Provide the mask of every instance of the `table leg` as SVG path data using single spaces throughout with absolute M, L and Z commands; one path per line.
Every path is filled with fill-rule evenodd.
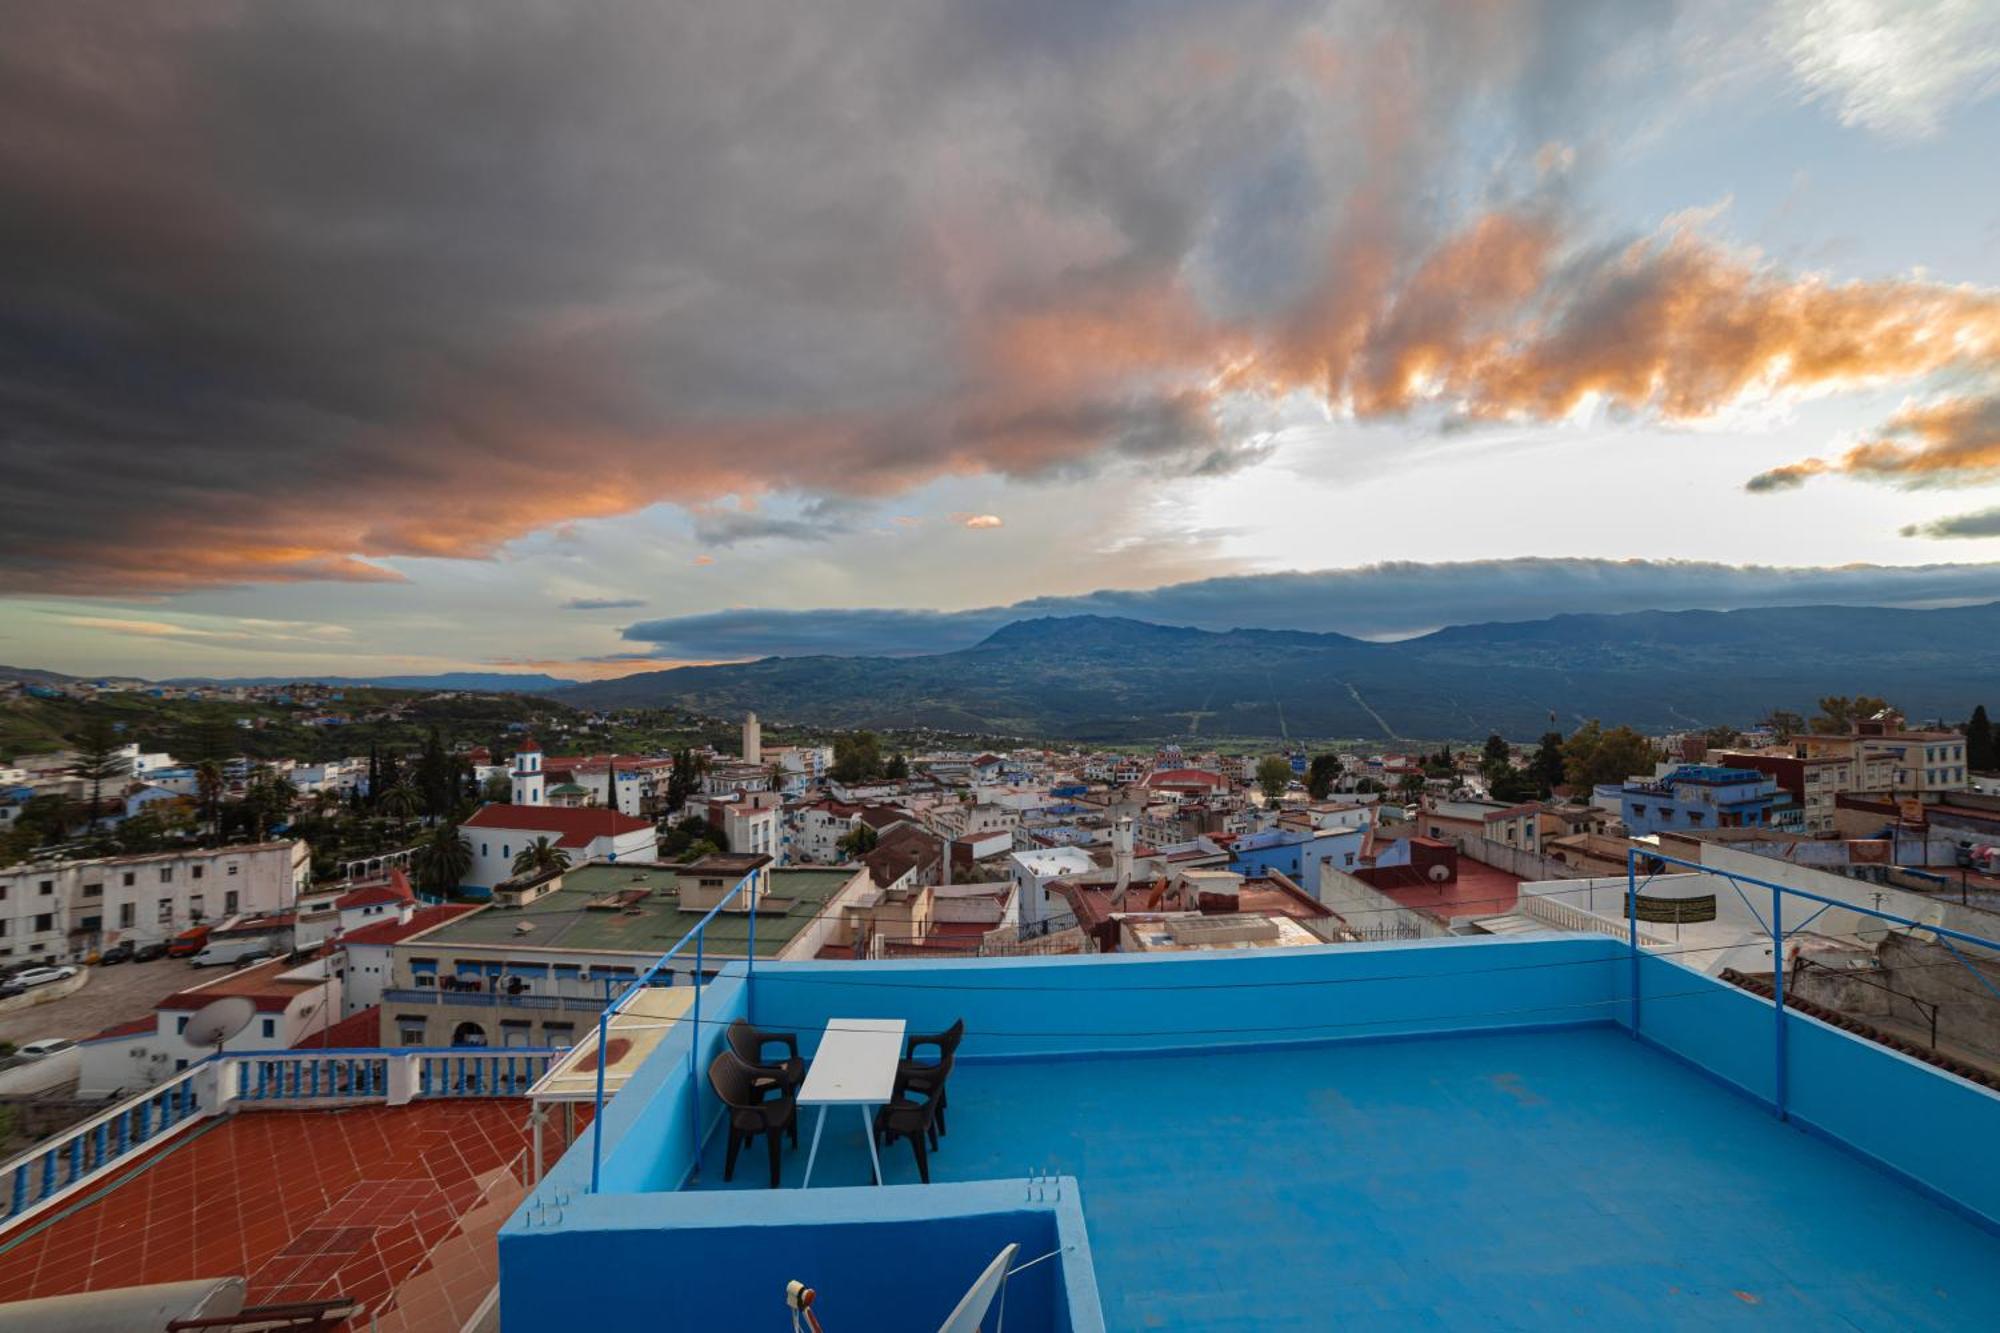
M 827 1110 L 826 1105 L 821 1105 L 819 1108 L 801 1188 L 808 1188 Z
M 879 1186 L 883 1181 L 876 1141 L 873 1129 L 873 1118 L 870 1107 L 863 1105 L 860 1109 L 864 1123 L 864 1134 L 868 1144 L 874 1173 L 874 1183 Z

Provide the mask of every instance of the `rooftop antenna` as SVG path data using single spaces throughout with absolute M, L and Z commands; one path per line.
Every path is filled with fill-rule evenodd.
M 229 996 L 214 1001 L 205 1006 L 192 1017 L 181 1035 L 188 1044 L 195 1046 L 212 1046 L 219 1055 L 226 1041 L 241 1032 L 256 1015 L 255 1001 L 243 996 Z

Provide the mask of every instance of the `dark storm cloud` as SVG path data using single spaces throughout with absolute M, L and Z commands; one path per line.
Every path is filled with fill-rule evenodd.
M 1704 562 L 1519 559 L 1428 564 L 1401 561 L 1352 569 L 1224 577 L 1141 591 L 1108 590 L 1075 597 L 1038 598 L 1000 607 L 955 612 L 870 608 L 795 611 L 743 609 L 644 621 L 624 630 L 626 640 L 649 643 L 661 657 L 705 659 L 822 654 L 907 655 L 967 647 L 1004 625 L 1031 616 L 1096 614 L 1217 630 L 1252 628 L 1328 631 L 1375 638 L 1403 637 L 1451 624 L 1529 620 L 1566 613 L 1819 604 L 1912 606 L 2000 599 L 2000 564 L 1815 568 L 1724 565 Z
M 1899 531 L 1904 537 L 1951 538 L 1987 538 L 2000 537 L 2000 507 L 1953 515 L 1924 523 L 1905 526 Z
M 416 5 L 74 2 L 13 8 L 0 63 L 0 590 L 140 593 L 264 579 L 392 579 L 379 556 L 479 556 L 534 528 L 668 499 L 699 506 L 731 493 L 888 494 L 944 472 L 1062 478 L 1105 464 L 1208 475 L 1256 461 L 1259 448 L 1218 431 L 1216 370 L 1305 286 L 1349 272 L 1343 246 L 1395 265 L 1435 240 L 1424 201 L 1462 116 L 1533 77 L 1548 89 L 1592 86 L 1596 44 L 1644 42 L 1643 24 L 1586 32 L 1527 3 L 1450 8 L 1225 0 L 1169 5 L 734 5 L 702 12 L 655 4 L 440 0 Z

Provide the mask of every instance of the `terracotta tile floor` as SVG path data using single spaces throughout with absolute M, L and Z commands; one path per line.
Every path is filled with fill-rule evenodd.
M 240 1112 L 169 1147 L 139 1176 L 21 1240 L 0 1237 L 0 1291 L 19 1299 L 142 1283 L 239 1274 L 248 1278 L 252 1303 L 296 1301 L 340 1294 L 361 1300 L 377 1316 L 394 1309 L 406 1283 L 426 1317 L 413 1310 L 395 1327 L 443 1327 L 452 1314 L 469 1313 L 492 1283 L 493 1233 L 521 1194 L 509 1165 L 528 1146 L 526 1100 L 496 1099 L 321 1111 Z M 454 1270 L 425 1278 L 434 1265 Z

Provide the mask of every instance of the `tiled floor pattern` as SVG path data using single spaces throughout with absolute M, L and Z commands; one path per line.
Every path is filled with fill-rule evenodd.
M 322 1111 L 249 1111 L 234 1116 L 162 1153 L 150 1168 L 94 1202 L 0 1252 L 0 1290 L 17 1299 L 208 1276 L 245 1275 L 252 1303 L 295 1301 L 341 1294 L 360 1300 L 377 1315 L 392 1307 L 402 1285 L 431 1268 L 471 1214 L 485 1231 L 483 1266 L 465 1266 L 475 1238 L 454 1250 L 467 1277 L 454 1279 L 441 1319 L 463 1304 L 468 1315 L 492 1283 L 492 1211 L 510 1209 L 511 1165 L 528 1144 L 524 1100 L 476 1100 Z M 405 1321 L 399 1328 L 444 1327 Z M 461 1289 L 483 1281 L 477 1297 Z

